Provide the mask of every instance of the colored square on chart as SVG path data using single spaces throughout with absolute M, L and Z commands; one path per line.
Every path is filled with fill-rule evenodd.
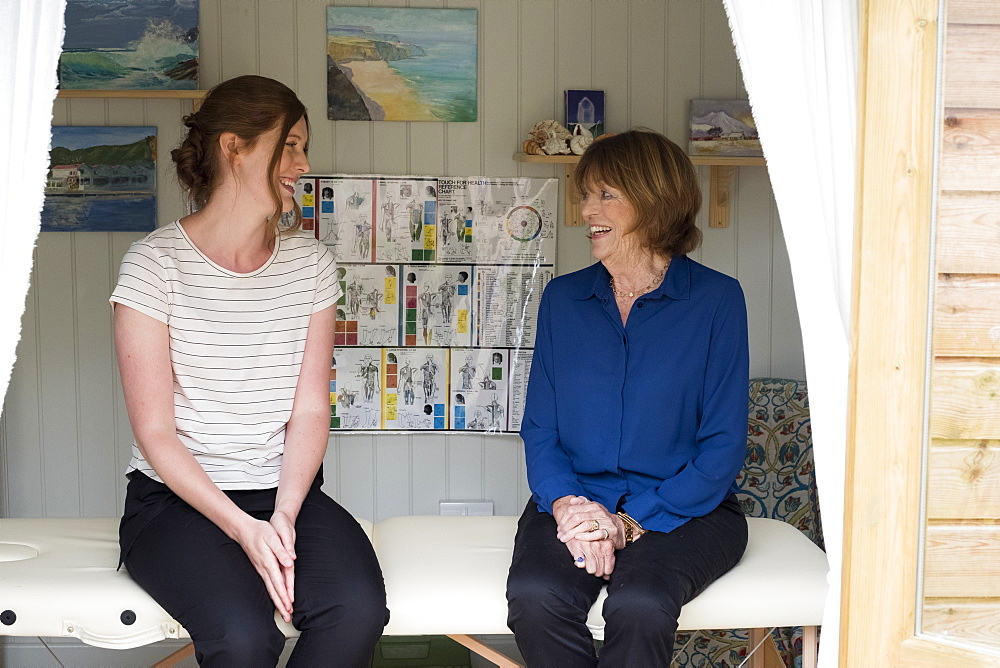
M 334 201 L 322 201 L 321 204 L 321 213 L 330 214 L 334 213 Z
M 315 218 L 315 208 L 312 206 L 306 206 L 302 208 L 302 214 L 303 218 Z
M 408 321 L 406 324 L 406 329 L 405 333 L 408 335 L 415 335 L 416 329 L 416 322 Z M 409 345 L 411 344 L 406 344 Z
M 430 222 L 425 222 L 423 234 L 423 249 L 432 249 L 435 247 L 436 235 L 436 227 L 431 220 Z
M 413 285 L 407 285 L 406 288 L 406 296 L 416 298 L 417 294 L 417 286 Z
M 424 202 L 424 210 L 426 214 L 426 212 L 435 213 L 436 209 L 437 202 L 434 200 L 428 200 Z
M 314 230 L 314 223 L 313 219 L 303 219 L 301 227 L 304 231 L 309 231 Z
M 457 329 L 458 333 L 464 334 L 469 332 L 469 324 L 468 309 L 459 309 L 457 315 L 458 316 L 457 323 Z
M 385 419 L 390 421 L 394 421 L 398 419 L 398 410 L 396 406 L 386 406 Z
M 424 261 L 433 262 L 435 258 L 435 251 L 432 249 L 428 249 L 423 251 Z
M 455 417 L 458 418 L 460 417 L 463 418 L 465 417 L 466 413 L 465 414 L 466 407 L 462 405 L 458 405 L 460 406 L 455 406 L 454 413 L 455 411 Z
M 501 367 L 492 367 L 492 380 L 503 380 L 503 371 Z
M 387 375 L 395 375 L 399 372 L 397 370 L 398 368 L 398 363 L 390 363 L 386 365 L 386 371 Z
M 338 320 L 335 324 L 335 332 L 347 332 L 347 326 L 346 321 Z
M 330 375 L 329 377 L 331 381 L 335 381 L 337 377 L 337 373 L 335 368 L 331 368 L 330 371 Z
M 390 375 L 386 377 L 385 387 L 389 389 L 394 389 L 398 387 L 397 382 L 397 375 Z M 390 397 L 394 399 L 396 395 L 390 395 Z
M 331 421 L 330 425 L 331 429 L 339 429 L 340 427 L 340 418 L 338 417 L 331 417 Z
M 331 405 L 332 413 L 335 412 L 335 405 L 337 400 L 337 396 L 335 392 L 330 392 L 329 397 L 330 395 L 330 403 Z
M 412 249 L 412 261 L 422 261 L 423 255 L 422 250 L 418 249 Z
M 394 406 L 398 405 L 398 394 L 390 394 L 386 396 L 386 406 Z
M 457 295 L 469 295 L 469 285 L 462 284 L 457 286 Z
M 406 313 L 405 322 L 416 322 L 417 318 L 417 311 L 415 307 L 407 308 Z
M 312 194 L 303 194 L 302 199 L 302 207 L 313 207 L 315 203 L 315 196 Z
M 454 422 L 454 428 L 458 430 L 464 430 L 466 422 L 464 417 L 460 418 L 456 418 Z
M 393 276 L 386 276 L 384 283 L 384 287 L 385 295 L 384 300 L 385 304 L 396 304 L 397 286 L 397 279 Z
M 405 306 L 408 310 L 412 310 L 415 312 L 417 305 L 417 301 L 416 297 L 407 297 L 406 300 Z
M 445 406 L 443 403 L 434 404 L 434 413 L 435 417 L 444 417 L 446 413 L 445 410 Z
M 340 286 L 341 296 L 336 304 L 342 305 L 346 304 L 346 281 L 344 280 L 339 281 Z
M 416 346 L 416 334 L 406 334 L 404 345 L 409 346 Z
M 434 429 L 445 429 L 445 417 L 434 417 Z
M 358 345 L 358 333 L 348 333 L 346 336 L 346 343 L 343 345 L 354 346 Z
M 329 391 L 332 393 L 336 392 L 336 380 L 333 380 L 329 381 Z
M 347 321 L 347 333 L 357 333 L 358 329 L 358 321 L 354 320 L 350 320 L 352 321 Z
M 465 242 L 467 243 L 471 243 L 472 241 L 472 232 L 471 230 L 467 230 L 465 237 Z
M 346 345 L 346 333 L 335 333 L 335 346 L 342 346 Z

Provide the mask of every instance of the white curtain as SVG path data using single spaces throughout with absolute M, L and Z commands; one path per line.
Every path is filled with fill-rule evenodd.
M 53 101 L 56 93 L 58 60 L 63 40 L 65 0 L 0 0 L 0 81 L 4 82 L 4 102 L 0 104 L 0 315 L 0 402 L 5 395 L 13 365 L 29 281 L 34 245 L 39 231 L 50 144 Z
M 793 280 L 801 325 L 810 400 L 817 481 L 829 566 L 831 591 L 826 604 L 820 651 L 820 666 L 838 666 L 840 587 L 843 539 L 846 432 L 855 171 L 858 40 L 858 0 L 724 0 L 739 60 L 764 151 L 791 262 Z

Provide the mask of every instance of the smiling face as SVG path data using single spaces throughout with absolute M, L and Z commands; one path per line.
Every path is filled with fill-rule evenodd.
M 581 195 L 581 213 L 588 228 L 587 234 L 591 241 L 591 251 L 594 258 L 605 263 L 617 264 L 627 262 L 641 250 L 637 236 L 631 233 L 634 229 L 636 213 L 634 208 L 619 190 L 607 184 L 589 184 Z
M 253 184 L 252 195 L 260 204 L 261 208 L 270 216 L 275 210 L 274 193 L 279 196 L 283 213 L 294 209 L 295 184 L 303 173 L 307 172 L 310 167 L 306 153 L 308 138 L 308 126 L 304 116 L 292 126 L 286 137 L 281 138 L 281 146 L 277 147 L 281 130 L 280 126 L 260 135 L 252 148 L 241 154 L 241 179 L 244 183 Z M 276 147 L 280 149 L 280 158 L 272 176 L 268 176 Z

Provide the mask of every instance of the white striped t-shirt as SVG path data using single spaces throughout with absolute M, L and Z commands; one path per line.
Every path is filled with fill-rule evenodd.
M 311 314 L 334 304 L 341 295 L 333 253 L 309 234 L 298 232 L 278 236 L 272 257 L 256 271 L 242 275 L 225 269 L 208 260 L 191 242 L 177 221 L 133 244 L 122 260 L 118 284 L 109 299 L 155 318 L 168 326 L 177 434 L 211 478 L 221 489 L 257 489 L 277 486 L 282 457 L 286 424 L 290 416 Z M 128 471 L 137 470 L 161 482 L 134 444 Z

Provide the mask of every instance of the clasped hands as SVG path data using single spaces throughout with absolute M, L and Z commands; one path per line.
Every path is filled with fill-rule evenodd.
M 269 521 L 258 520 L 247 515 L 246 521 L 236 538 L 265 584 L 266 588 L 280 615 L 286 622 L 290 622 L 294 598 L 294 561 L 296 557 L 294 549 L 295 537 L 294 521 L 281 511 L 275 511 Z
M 601 504 L 581 496 L 563 496 L 552 503 L 552 514 L 557 524 L 557 538 L 566 545 L 577 566 L 598 577 L 608 579 L 613 571 L 615 562 L 615 550 L 625 547 L 625 530 L 623 521 L 617 514 L 610 512 Z

